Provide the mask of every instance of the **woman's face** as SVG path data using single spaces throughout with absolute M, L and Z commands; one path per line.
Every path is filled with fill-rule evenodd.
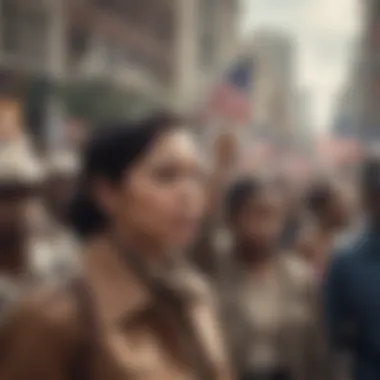
M 117 194 L 114 213 L 117 219 L 128 231 L 144 238 L 149 242 L 167 248 L 174 248 L 186 245 L 193 236 L 203 212 L 204 190 L 199 155 L 191 134 L 184 130 L 176 130 L 160 136 L 146 154 L 125 176 L 120 189 Z
M 256 196 L 249 199 L 238 216 L 236 222 L 236 229 L 237 237 L 247 244 L 252 246 L 258 249 L 262 248 L 264 250 L 276 244 L 283 229 L 284 217 L 284 210 L 283 203 L 280 196 L 276 191 L 269 189 Z

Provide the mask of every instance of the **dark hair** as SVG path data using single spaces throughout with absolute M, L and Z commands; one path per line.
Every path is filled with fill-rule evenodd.
M 329 181 L 325 180 L 320 181 L 316 182 L 309 187 L 306 194 L 306 206 L 309 211 L 315 214 L 325 210 L 330 204 L 333 199 L 334 195 L 334 190 L 332 185 Z
M 68 218 L 71 226 L 76 234 L 83 239 L 89 237 L 105 228 L 107 224 L 107 218 L 94 201 L 91 194 L 91 182 L 98 177 L 116 184 L 130 167 L 147 152 L 158 136 L 181 125 L 180 118 L 167 114 L 157 114 L 139 121 L 119 123 L 106 125 L 97 129 L 84 148 L 82 156 L 82 172 L 79 178 L 78 189 L 70 205 Z
M 258 196 L 270 187 L 271 182 L 265 181 L 263 179 L 255 177 L 244 177 L 239 179 L 232 183 L 227 191 L 225 203 L 225 208 L 227 220 L 228 222 L 233 223 L 236 218 L 240 213 L 249 200 Z

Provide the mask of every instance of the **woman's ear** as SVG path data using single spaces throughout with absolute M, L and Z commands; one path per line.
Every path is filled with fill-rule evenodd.
M 94 200 L 103 213 L 108 216 L 110 215 L 114 215 L 117 209 L 117 189 L 113 184 L 106 180 L 102 178 L 97 178 L 92 181 L 91 188 L 92 189 L 91 193 Z

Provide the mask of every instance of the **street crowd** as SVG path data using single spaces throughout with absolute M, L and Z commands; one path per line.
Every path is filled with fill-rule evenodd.
M 315 167 L 312 177 L 303 183 L 295 182 L 286 176 L 263 171 L 240 174 L 236 165 L 240 142 L 229 132 L 220 132 L 211 151 L 202 153 L 187 122 L 170 114 L 158 113 L 136 121 L 107 125 L 94 131 L 77 156 L 57 151 L 44 161 L 39 158 L 26 136 L 0 145 L 0 380 L 7 380 L 326 380 L 380 380 L 380 157 L 377 152 L 365 152 L 358 168 L 348 175 L 337 170 L 324 173 Z

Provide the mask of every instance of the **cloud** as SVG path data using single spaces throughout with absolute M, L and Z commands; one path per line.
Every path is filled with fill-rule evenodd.
M 242 32 L 243 36 L 248 36 L 263 27 L 269 27 L 285 31 L 294 37 L 298 48 L 297 78 L 299 86 L 309 88 L 313 99 L 313 122 L 317 129 L 327 127 L 333 114 L 333 109 L 338 92 L 347 79 L 355 48 L 356 39 L 361 29 L 361 17 L 360 6 L 356 0 L 244 0 L 243 5 Z
M 354 37 L 358 32 L 360 28 L 360 9 L 356 1 L 348 0 L 313 0 L 309 1 L 308 0 L 309 6 L 302 9 L 302 28 L 310 32 L 317 32 L 325 36 L 332 35 L 347 38 Z

